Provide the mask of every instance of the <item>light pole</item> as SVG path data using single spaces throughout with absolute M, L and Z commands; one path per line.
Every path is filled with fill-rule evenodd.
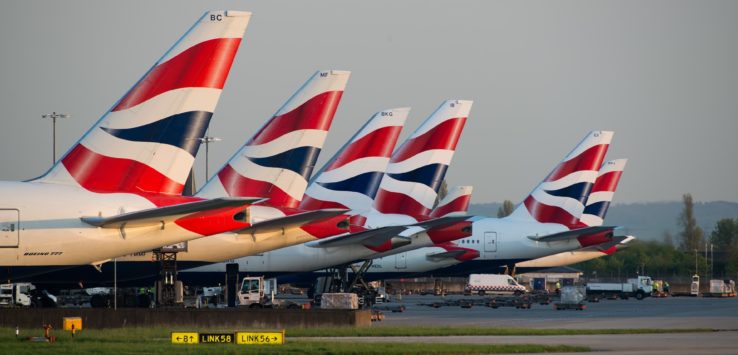
M 68 114 L 53 112 L 49 114 L 44 114 L 40 117 L 45 118 L 50 118 L 52 121 L 52 164 L 56 163 L 56 146 L 55 142 L 56 130 L 56 124 L 57 118 L 68 118 L 72 116 Z
M 698 251 L 695 247 L 694 251 L 695 255 L 695 275 L 698 275 Z
M 710 275 L 712 279 L 714 276 L 714 244 L 710 243 Z
M 199 140 L 201 144 L 205 144 L 205 154 L 206 158 L 205 167 L 205 180 L 206 182 L 209 178 L 209 144 L 215 142 L 221 141 L 222 139 L 217 137 L 209 136 L 204 136 L 206 137 L 199 138 Z

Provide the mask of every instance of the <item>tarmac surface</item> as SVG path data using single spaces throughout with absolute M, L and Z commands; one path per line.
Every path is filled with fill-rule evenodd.
M 587 309 L 582 311 L 572 310 L 555 310 L 552 305 L 535 305 L 530 309 L 517 309 L 513 307 L 490 308 L 478 305 L 468 309 L 453 306 L 434 308 L 418 304 L 460 298 L 468 299 L 475 297 L 449 296 L 445 298 L 434 296 L 405 296 L 402 300 L 387 305 L 404 304 L 407 310 L 400 313 L 384 312 L 385 320 L 373 323 L 375 327 L 398 326 L 478 326 L 493 327 L 591 329 L 626 328 L 706 328 L 718 330 L 710 332 L 655 334 L 581 335 L 559 336 L 463 336 L 429 337 L 321 338 L 329 341 L 456 343 L 489 344 L 557 344 L 589 346 L 594 353 L 621 354 L 738 354 L 738 298 L 704 298 L 680 297 L 619 300 L 602 300 L 597 303 L 587 303 Z
M 570 310 L 555 310 L 552 304 L 546 305 L 534 304 L 531 309 L 517 309 L 513 307 L 502 307 L 495 309 L 479 305 L 468 309 L 453 306 L 436 308 L 418 304 L 445 300 L 437 296 L 404 296 L 402 300 L 390 304 L 404 304 L 407 311 L 400 313 L 385 312 L 385 321 L 375 323 L 375 326 L 412 326 L 425 325 L 510 327 L 531 328 L 601 329 L 616 328 L 705 328 L 725 330 L 738 330 L 738 298 L 669 297 L 665 298 L 647 298 L 640 301 L 632 298 L 627 300 L 602 300 L 596 303 L 586 303 L 587 309 L 582 311 Z M 448 296 L 444 299 L 468 299 L 476 297 Z

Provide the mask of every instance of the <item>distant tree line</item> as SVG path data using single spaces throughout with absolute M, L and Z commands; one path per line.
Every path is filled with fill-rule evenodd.
M 738 219 L 727 218 L 718 221 L 711 235 L 707 239 L 695 219 L 693 211 L 693 200 L 691 194 L 684 194 L 683 199 L 683 209 L 678 219 L 681 229 L 677 246 L 674 241 L 674 237 L 666 231 L 662 242 L 636 240 L 628 244 L 628 247 L 608 256 L 573 265 L 584 272 L 587 277 L 623 278 L 641 274 L 649 275 L 656 279 L 685 278 L 697 273 L 704 279 L 711 278 L 738 279 Z

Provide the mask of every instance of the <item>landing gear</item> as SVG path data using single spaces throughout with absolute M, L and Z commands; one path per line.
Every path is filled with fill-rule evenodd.
M 373 262 L 372 260 L 367 260 L 358 265 L 353 264 L 343 265 L 339 267 L 328 269 L 328 276 L 320 278 L 315 283 L 314 291 L 308 293 L 313 295 L 315 303 L 319 304 L 322 293 L 353 293 L 357 294 L 360 308 L 369 308 L 374 305 L 378 293 L 365 281 L 363 277 L 366 272 L 371 266 Z M 352 269 L 353 275 L 349 279 L 348 269 Z
M 154 251 L 155 260 L 159 263 L 159 271 L 160 279 L 157 283 L 157 305 L 164 307 L 174 307 L 183 304 L 183 300 L 181 296 L 183 291 L 181 281 L 177 281 L 177 251 L 171 251 L 162 249 L 158 249 Z

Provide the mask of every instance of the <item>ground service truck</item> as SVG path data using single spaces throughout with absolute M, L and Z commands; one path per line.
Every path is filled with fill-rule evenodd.
M 468 283 L 465 290 L 468 293 L 478 293 L 479 295 L 492 294 L 511 294 L 520 295 L 527 292 L 526 288 L 518 283 L 515 279 L 508 275 L 502 274 L 470 274 Z
M 587 294 L 591 297 L 614 298 L 618 297 L 624 299 L 631 297 L 641 300 L 646 297 L 650 297 L 653 291 L 651 278 L 648 276 L 639 276 L 636 278 L 630 278 L 624 283 L 587 283 L 586 288 Z
M 241 287 L 237 295 L 239 301 L 238 305 L 242 307 L 255 308 L 290 308 L 294 309 L 301 308 L 301 305 L 293 302 L 287 302 L 275 299 L 278 288 L 276 279 L 266 279 L 262 276 L 257 277 L 243 277 Z

